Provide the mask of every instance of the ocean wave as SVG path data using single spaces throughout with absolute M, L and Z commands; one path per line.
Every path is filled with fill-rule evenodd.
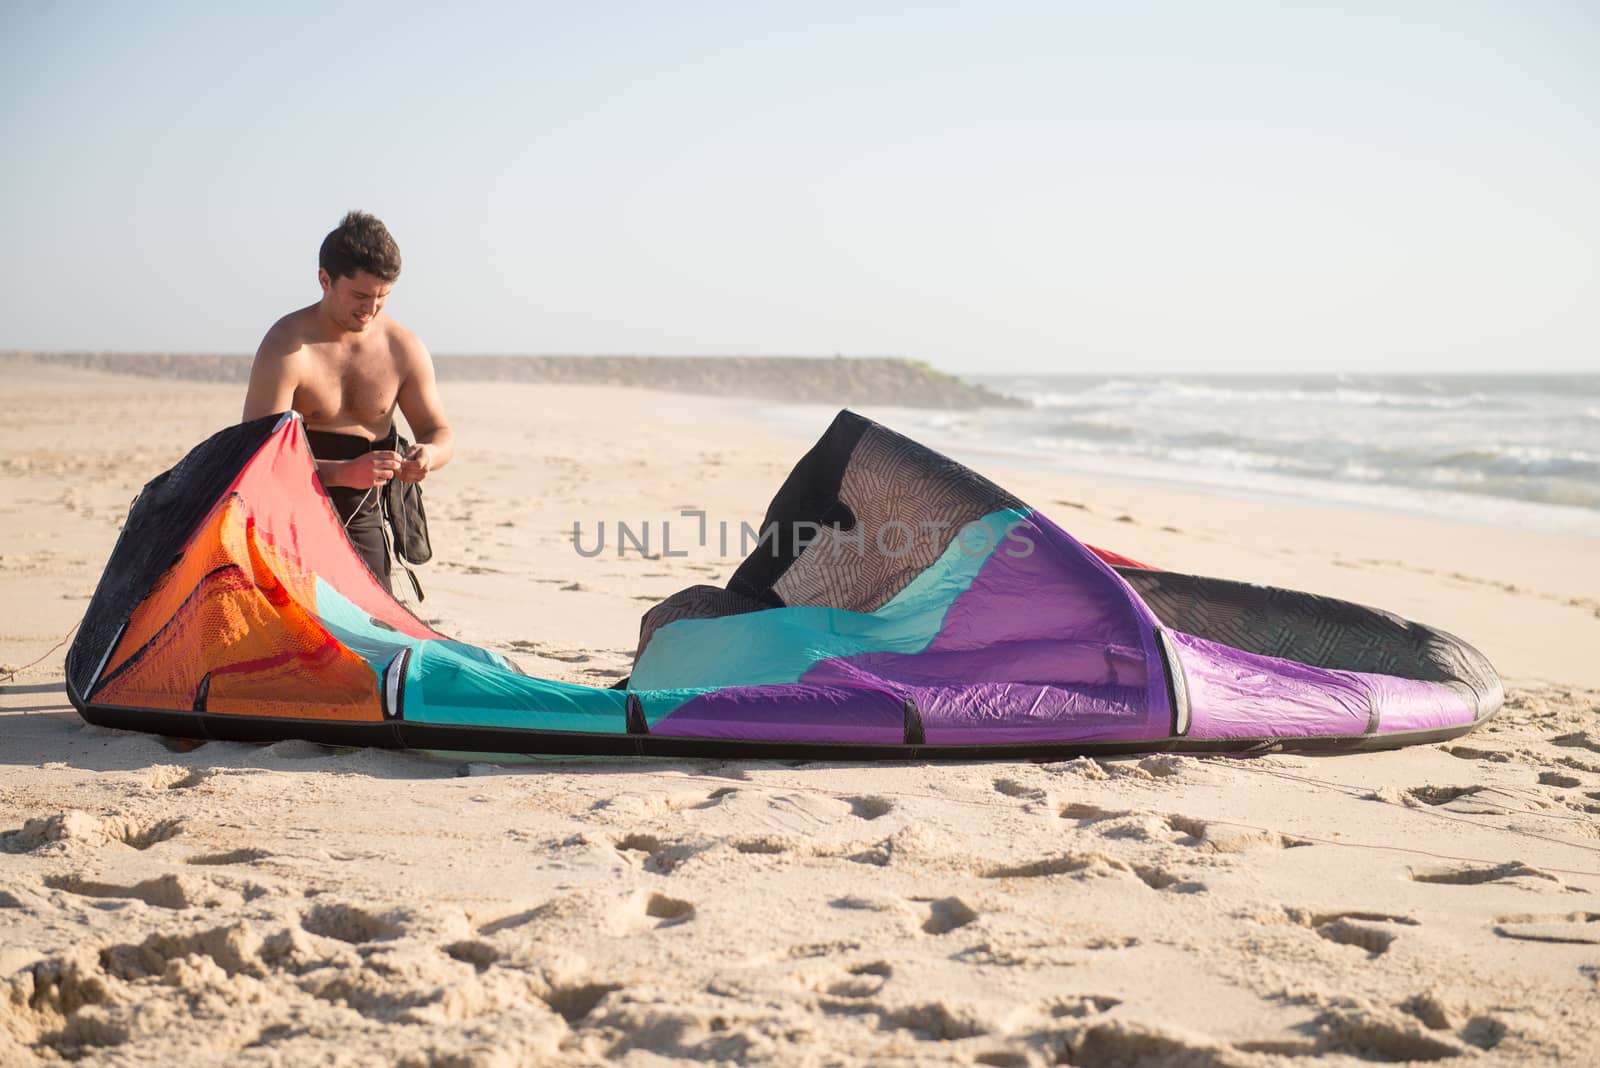
M 1107 458 L 1192 472 L 1197 478 L 1230 482 L 1244 476 L 1271 475 L 1310 483 L 1439 490 L 1600 510 L 1600 462 L 1561 456 L 1534 459 L 1484 451 L 1467 451 L 1432 460 L 1425 453 L 1377 449 L 1357 450 L 1314 447 L 1275 450 L 1221 431 L 1164 440 L 1139 438 L 1128 427 L 1070 426 L 1028 438 L 1024 447 L 1044 458 L 1072 457 L 1081 462 Z
M 1301 386 L 1219 386 L 1211 383 L 1176 382 L 1169 385 L 1168 391 L 1172 396 L 1188 401 L 1200 400 L 1229 405 L 1243 402 L 1258 405 L 1275 405 L 1287 408 L 1331 405 L 1358 408 L 1391 408 L 1403 410 L 1451 410 L 1506 403 L 1509 399 L 1479 392 L 1451 395 L 1410 394 L 1342 387 L 1320 388 Z
M 1040 408 L 1058 408 L 1135 399 L 1154 406 L 1185 406 L 1198 404 L 1365 409 L 1389 409 L 1402 412 L 1473 411 L 1508 413 L 1534 413 L 1600 395 L 1600 376 L 1477 376 L 1455 379 L 1429 379 L 1334 376 L 1234 376 L 1218 377 L 1171 375 L 1142 378 L 1063 375 L 1022 377 L 982 376 L 980 380 L 991 387 L 1028 400 Z
M 1033 376 L 1032 410 L 980 416 L 958 430 L 961 440 L 990 451 L 1018 451 L 1050 464 L 1162 471 L 1162 477 L 1239 486 L 1282 483 L 1330 500 L 1364 492 L 1394 495 L 1441 493 L 1600 510 L 1600 457 L 1594 425 L 1600 417 L 1600 376 L 1427 378 L 1360 375 L 1222 377 L 1166 376 Z
M 1049 388 L 1040 388 L 1032 392 L 1015 391 L 1015 395 L 1032 402 L 1035 407 L 1046 409 L 1059 408 L 1078 408 L 1088 406 L 1103 406 L 1109 403 L 1124 404 L 1135 399 L 1147 399 L 1158 392 L 1153 383 L 1130 380 L 1112 380 L 1100 382 L 1085 381 L 1079 388 L 1064 388 L 1060 381 L 1050 383 Z M 1010 386 L 1000 386 L 1004 390 L 1010 390 Z
M 1433 463 L 1438 467 L 1482 471 L 1487 474 L 1540 476 L 1591 480 L 1600 485 L 1600 455 L 1577 451 L 1565 451 L 1537 445 L 1510 445 L 1499 448 L 1466 450 L 1441 457 Z
M 1043 436 L 1085 440 L 1093 442 L 1133 440 L 1139 433 L 1137 427 L 1124 423 L 1084 418 L 1057 421 L 1043 431 Z

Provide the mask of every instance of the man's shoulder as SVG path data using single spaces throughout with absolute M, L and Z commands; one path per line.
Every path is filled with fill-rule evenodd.
M 292 359 L 302 351 L 310 339 L 311 315 L 315 309 L 311 306 L 293 311 L 280 318 L 269 327 L 257 352 L 258 359 L 264 357 L 283 360 Z
M 427 348 L 416 334 L 392 319 L 387 319 L 385 325 L 385 336 L 391 352 L 403 363 L 409 364 L 419 361 L 431 361 L 431 357 Z

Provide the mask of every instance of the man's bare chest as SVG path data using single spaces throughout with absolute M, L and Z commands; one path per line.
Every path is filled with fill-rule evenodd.
M 401 376 L 393 360 L 380 353 L 354 355 L 314 353 L 295 391 L 295 406 L 313 427 L 349 432 L 362 428 L 375 437 L 386 433 L 395 409 L 401 384 Z

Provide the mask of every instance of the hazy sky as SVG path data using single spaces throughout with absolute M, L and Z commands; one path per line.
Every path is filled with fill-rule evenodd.
M 1600 370 L 1600 5 L 1591 2 L 1283 3 L 535 3 L 526 5 L 65 3 L 0 2 L 0 235 L 0 348 L 252 351 L 273 319 L 316 298 L 316 246 L 349 207 L 373 210 L 391 226 L 407 263 L 388 309 L 438 352 L 906 354 L 952 370 Z

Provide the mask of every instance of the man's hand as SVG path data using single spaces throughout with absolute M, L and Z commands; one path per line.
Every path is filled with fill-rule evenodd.
M 391 450 L 375 450 L 346 461 L 323 461 L 319 463 L 319 471 L 325 484 L 364 490 L 382 486 L 402 471 L 403 460 L 399 453 Z
M 398 476 L 403 482 L 419 482 L 426 478 L 433 465 L 434 459 L 434 446 L 419 443 L 410 446 L 402 458 L 398 471 Z

